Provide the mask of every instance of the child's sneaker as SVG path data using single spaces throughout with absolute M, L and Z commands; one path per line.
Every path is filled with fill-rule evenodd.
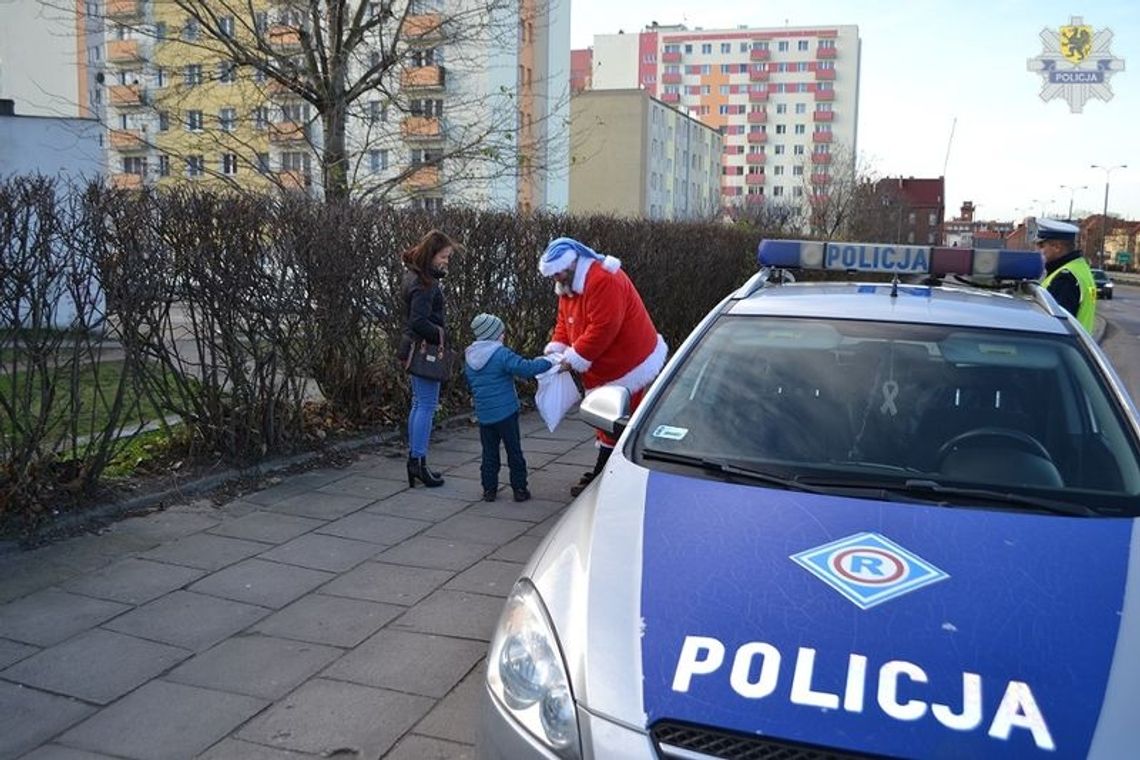
M 519 489 L 514 489 L 514 502 L 524 502 L 531 499 L 531 494 L 528 489 L 524 488 Z
M 485 490 L 482 497 L 483 501 L 488 502 L 492 502 L 496 501 L 497 495 L 497 491 L 492 489 L 490 490 Z

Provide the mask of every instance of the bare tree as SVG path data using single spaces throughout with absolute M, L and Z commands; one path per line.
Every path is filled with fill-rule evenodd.
M 286 189 L 310 184 L 314 162 L 326 200 L 367 196 L 395 200 L 452 185 L 471 194 L 492 179 L 517 176 L 519 185 L 531 187 L 544 172 L 564 171 L 568 83 L 567 73 L 534 58 L 548 46 L 534 39 L 558 7 L 529 0 L 159 0 L 144 5 L 134 0 L 109 0 L 104 7 L 110 44 L 140 40 L 146 48 L 115 70 L 122 97 L 138 99 L 137 119 L 108 120 L 114 129 L 129 125 L 122 140 L 162 152 L 159 174 L 171 173 L 170 160 L 183 162 L 189 175 L 213 175 L 233 182 L 240 166 Z M 216 97 L 203 108 L 203 93 L 221 84 L 233 85 L 226 96 L 233 107 L 218 108 Z M 161 133 L 174 129 L 191 132 L 193 139 L 173 143 Z M 279 149 L 278 167 L 272 169 L 267 144 Z M 204 151 L 221 152 L 222 162 L 203 162 Z

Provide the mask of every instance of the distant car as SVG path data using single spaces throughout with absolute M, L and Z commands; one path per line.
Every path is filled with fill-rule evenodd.
M 1113 298 L 1114 283 L 1107 273 L 1102 269 L 1092 269 L 1093 276 L 1096 284 L 1098 298 L 1109 300 Z
M 487 658 L 481 757 L 515 760 L 709 760 L 713 758 L 1108 758 L 1140 756 L 1140 422 L 1135 407 L 1095 341 L 1039 284 L 1042 256 L 1029 252 L 768 240 L 758 250 L 762 271 L 713 310 L 686 340 L 632 416 L 628 391 L 617 385 L 594 389 L 581 404 L 584 420 L 620 438 L 605 470 L 573 504 L 537 548 L 507 600 Z M 816 282 L 788 284 L 784 270 L 812 268 L 929 276 L 922 283 Z M 952 272 L 970 276 L 966 284 L 938 283 Z

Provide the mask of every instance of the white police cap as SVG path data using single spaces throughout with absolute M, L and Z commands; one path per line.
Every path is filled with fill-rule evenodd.
M 1035 241 L 1058 240 L 1071 243 L 1075 243 L 1079 230 L 1077 226 L 1067 222 L 1051 219 L 1037 219 L 1037 229 Z

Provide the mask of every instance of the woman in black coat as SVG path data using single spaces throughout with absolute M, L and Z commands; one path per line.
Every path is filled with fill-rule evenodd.
M 399 356 L 401 360 L 406 359 L 415 344 L 422 340 L 433 346 L 438 346 L 444 338 L 445 323 L 445 298 L 438 282 L 446 275 L 449 259 L 456 245 L 448 236 L 437 230 L 431 230 L 417 244 L 403 253 L 403 261 L 408 270 L 403 282 L 402 292 L 405 309 L 405 328 Z M 441 381 L 410 375 L 412 390 L 412 401 L 408 424 L 409 454 L 407 465 L 409 487 L 413 486 L 418 478 L 428 487 L 442 486 L 443 478 L 429 469 L 426 460 L 433 419 L 439 402 Z

